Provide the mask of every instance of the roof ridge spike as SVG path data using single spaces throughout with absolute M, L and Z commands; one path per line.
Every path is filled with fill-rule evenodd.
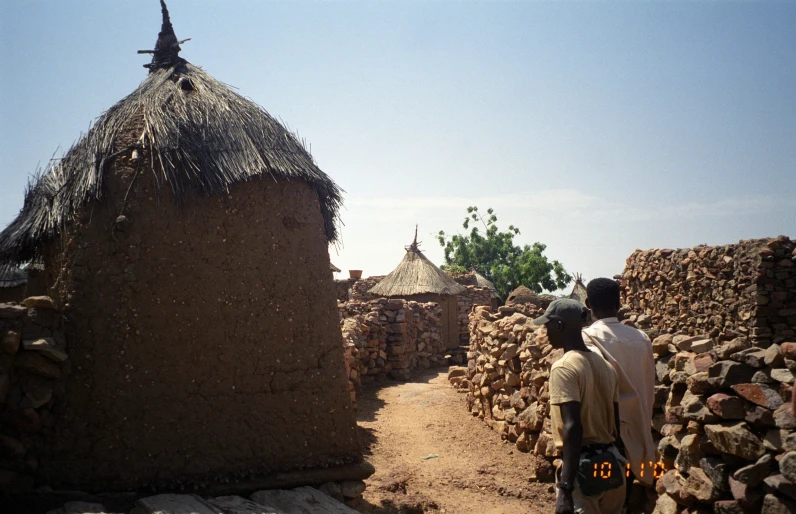
M 162 25 L 156 43 L 154 50 L 139 50 L 138 54 L 147 53 L 153 53 L 152 62 L 143 66 L 149 69 L 150 73 L 157 69 L 168 69 L 183 60 L 179 56 L 180 49 L 180 44 L 188 40 L 179 41 L 176 36 L 170 18 L 169 12 L 164 0 L 160 0 L 162 16 Z

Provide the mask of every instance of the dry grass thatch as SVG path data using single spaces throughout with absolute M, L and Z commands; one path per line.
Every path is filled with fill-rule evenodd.
M 570 299 L 576 300 L 585 305 L 587 297 L 587 291 L 585 286 L 582 280 L 582 274 L 575 274 L 575 283 L 572 291 L 569 296 Z
M 466 291 L 465 287 L 459 284 L 441 270 L 423 255 L 419 249 L 416 236 L 414 242 L 406 249 L 406 253 L 400 264 L 389 274 L 372 288 L 368 292 L 372 294 L 384 297 L 405 296 L 424 294 L 456 295 Z
M 19 286 L 25 284 L 27 281 L 27 273 L 23 270 L 14 266 L 4 265 L 0 267 L 0 288 L 10 288 Z
M 488 287 L 490 290 L 490 294 L 492 298 L 500 298 L 496 288 L 492 282 L 482 275 L 475 270 L 472 270 L 476 280 L 476 284 L 480 287 Z
M 155 175 L 158 184 L 169 186 L 177 202 L 181 203 L 187 192 L 209 195 L 225 193 L 233 184 L 257 178 L 306 181 L 317 191 L 329 243 L 337 240 L 338 213 L 342 202 L 340 189 L 318 166 L 300 141 L 267 112 L 199 68 L 177 57 L 173 41 L 166 56 L 156 48 L 149 75 L 134 92 L 102 114 L 90 130 L 65 155 L 29 184 L 21 213 L 0 235 L 0 262 L 21 263 L 33 260 L 40 256 L 42 243 L 57 236 L 88 201 L 103 199 L 103 176 L 116 157 L 136 152 L 149 160 L 147 168 Z M 142 126 L 138 140 L 125 147 L 123 132 Z M 163 47 L 164 34 L 160 33 L 159 46 Z

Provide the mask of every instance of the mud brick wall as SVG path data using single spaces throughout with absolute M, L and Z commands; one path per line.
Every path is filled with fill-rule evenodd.
M 379 298 L 365 302 L 354 301 L 338 304 L 340 315 L 351 399 L 354 404 L 362 385 L 386 377 L 407 381 L 413 369 L 444 365 L 446 352 L 441 336 L 441 309 L 438 303 L 422 303 L 400 299 Z
M 735 331 L 748 337 L 753 346 L 765 347 L 793 338 L 796 333 L 796 241 L 780 235 L 780 238 L 749 240 L 717 247 L 700 246 L 690 249 L 659 249 L 634 252 L 628 259 L 623 275 L 623 302 L 630 308 L 629 319 L 650 333 L 681 333 L 693 335 L 706 334 L 716 338 L 722 332 Z
M 473 415 L 482 419 L 503 438 L 514 444 L 518 451 L 533 454 L 535 476 L 530 478 L 545 481 L 553 480 L 553 460 L 559 456 L 553 442 L 549 417 L 549 397 L 548 382 L 550 366 L 562 355 L 561 350 L 554 350 L 540 328 L 532 324 L 533 317 L 540 315 L 544 310 L 533 305 L 522 305 L 522 313 L 513 308 L 501 307 L 493 314 L 488 307 L 476 307 L 470 317 L 470 348 L 467 367 L 451 367 L 448 376 L 453 386 L 467 392 L 467 406 Z
M 63 399 L 64 379 L 70 372 L 71 364 L 68 359 L 62 317 L 49 297 L 33 297 L 25 300 L 25 304 L 0 304 L 0 497 L 5 493 L 24 493 L 32 489 L 36 482 L 40 482 L 36 475 L 40 462 L 48 458 L 46 440 L 55 436 L 52 408 L 54 404 Z

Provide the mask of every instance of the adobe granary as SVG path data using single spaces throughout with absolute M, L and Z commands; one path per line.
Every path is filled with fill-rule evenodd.
M 447 348 L 453 348 L 459 345 L 458 311 L 456 295 L 465 292 L 466 288 L 459 284 L 435 265 L 420 251 L 416 230 L 413 242 L 405 248 L 406 254 L 397 267 L 367 292 L 382 297 L 401 298 L 418 302 L 434 302 L 439 303 L 442 309 L 442 337 Z
M 35 484 L 91 491 L 213 487 L 228 483 L 299 485 L 318 469 L 331 481 L 337 469 L 341 478 L 358 479 L 367 476 L 349 398 L 327 245 L 337 239 L 336 221 L 341 203 L 340 189 L 317 165 L 302 144 L 267 112 L 179 56 L 180 46 L 162 1 L 163 22 L 146 78 L 136 90 L 100 116 L 88 133 L 29 187 L 20 215 L 0 234 L 0 262 L 22 263 L 43 259 L 49 291 L 62 314 L 68 358 L 60 365 L 61 382 L 46 405 L 42 431 L 34 436 L 16 433 L 35 462 Z M 24 404 L 24 393 L 8 395 Z M 294 477 L 287 484 L 273 477 Z

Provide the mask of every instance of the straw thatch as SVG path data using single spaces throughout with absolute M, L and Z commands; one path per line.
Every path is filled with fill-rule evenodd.
M 8 265 L 0 265 L 0 288 L 11 288 L 26 284 L 27 280 L 27 273 L 23 270 L 17 267 Z
M 467 289 L 456 282 L 425 257 L 419 249 L 416 235 L 412 244 L 406 247 L 406 253 L 400 264 L 389 274 L 368 292 L 372 294 L 385 297 L 418 295 L 423 294 L 455 295 L 463 292 Z
M 500 298 L 497 290 L 493 283 L 484 276 L 479 273 L 474 268 L 473 273 L 476 281 L 477 286 L 482 287 L 488 287 L 490 290 L 490 294 L 492 298 Z
M 333 273 L 336 273 L 341 272 L 341 269 L 337 267 L 332 263 L 330 263 L 330 268 Z
M 42 174 L 30 181 L 21 213 L 0 235 L 0 261 L 19 264 L 40 257 L 43 243 L 55 238 L 88 201 L 103 199 L 103 176 L 118 156 L 146 158 L 158 184 L 169 186 L 179 204 L 188 192 L 211 195 L 227 192 L 233 184 L 257 178 L 306 181 L 317 192 L 328 242 L 336 241 L 341 190 L 317 165 L 302 143 L 266 111 L 178 56 L 179 42 L 174 35 L 165 5 L 162 5 L 164 21 L 155 50 L 145 52 L 154 54 L 149 74 L 136 90 L 100 116 L 88 133 Z M 122 143 L 130 140 L 130 131 L 135 131 L 132 144 Z
M 587 291 L 582 279 L 582 274 L 575 274 L 575 283 L 572 291 L 569 296 L 570 299 L 573 299 L 585 305 L 587 297 Z

